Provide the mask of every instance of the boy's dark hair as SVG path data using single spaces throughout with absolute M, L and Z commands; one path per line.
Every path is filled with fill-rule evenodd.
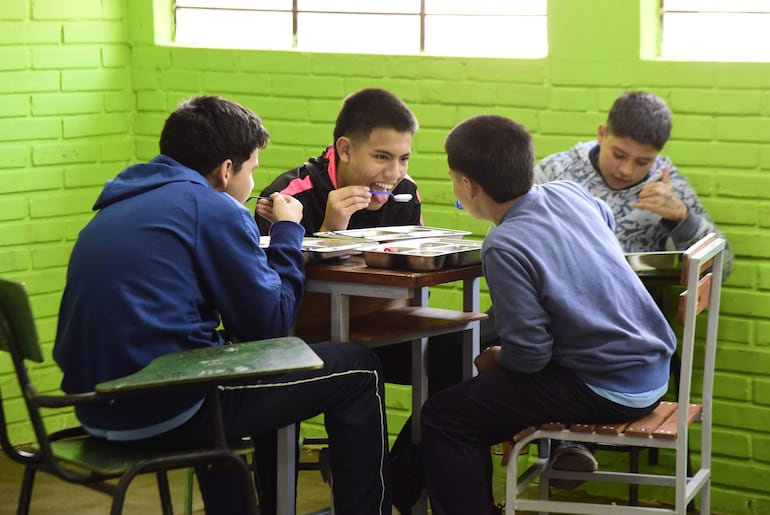
M 450 169 L 467 176 L 481 186 L 488 196 L 500 203 L 511 200 L 527 193 L 533 185 L 534 148 L 531 135 L 524 126 L 507 118 L 496 115 L 477 115 L 457 125 L 449 134 L 444 145 Z
M 255 150 L 265 148 L 269 141 L 269 134 L 256 114 L 250 110 L 236 103 L 217 96 L 199 96 L 183 101 L 167 119 L 160 135 L 160 152 L 203 175 L 207 176 L 226 159 L 232 159 L 234 171 L 237 173 Z
M 352 138 L 359 137 L 368 138 L 372 131 L 377 128 L 391 129 L 400 132 L 407 132 L 414 134 L 418 128 L 417 118 L 401 99 L 387 90 L 375 88 L 366 88 L 353 93 L 347 96 L 337 117 L 333 135 L 334 141 L 343 136 Z
M 639 91 L 633 91 L 625 93 L 615 100 L 609 112 L 606 126 L 610 133 L 617 137 L 628 137 L 639 143 L 652 146 L 659 150 L 663 148 L 671 135 L 672 119 L 671 111 L 663 100 L 657 96 L 650 93 Z

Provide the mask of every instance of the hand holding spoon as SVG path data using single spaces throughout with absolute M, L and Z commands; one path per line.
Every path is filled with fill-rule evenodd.
M 394 194 L 389 191 L 372 191 L 371 194 L 374 195 L 389 195 L 394 201 L 399 202 L 407 202 L 411 201 L 413 196 L 407 193 L 399 194 Z

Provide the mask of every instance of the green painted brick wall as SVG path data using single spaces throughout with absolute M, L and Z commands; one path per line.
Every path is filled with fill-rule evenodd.
M 442 58 L 423 56 L 380 56 L 179 48 L 162 39 L 170 23 L 170 0 L 4 0 L 0 12 L 0 229 L 0 274 L 27 282 L 47 360 L 31 370 L 44 389 L 56 390 L 60 377 L 50 355 L 69 251 L 103 183 L 127 164 L 155 156 L 160 128 L 169 111 L 184 98 L 201 93 L 221 94 L 255 109 L 263 118 L 273 137 L 255 177 L 258 189 L 278 173 L 316 155 L 330 141 L 334 119 L 343 96 L 366 85 L 389 88 L 404 98 L 417 114 L 421 127 L 415 138 L 410 173 L 420 182 L 426 224 L 470 230 L 480 239 L 488 227 L 454 208 L 441 145 L 448 130 L 463 118 L 482 112 L 503 114 L 524 123 L 534 134 L 538 157 L 568 148 L 579 140 L 593 139 L 614 97 L 629 88 L 649 89 L 666 99 L 674 111 L 674 136 L 665 150 L 692 181 L 712 215 L 730 239 L 737 256 L 734 271 L 724 287 L 716 384 L 714 509 L 729 513 L 752 514 L 770 511 L 770 487 L 754 479 L 770 474 L 770 181 L 770 63 L 671 62 L 641 59 L 642 11 L 654 11 L 655 0 L 549 0 L 549 57 L 537 60 Z M 0 355 L 0 382 L 9 419 L 18 422 L 22 410 L 7 358 Z M 409 387 L 388 389 L 390 426 L 394 432 L 408 414 Z M 458 284 L 432 291 L 431 304 L 451 308 L 462 301 Z M 19 422 L 11 427 L 15 439 L 29 439 L 29 429 Z M 71 416 L 49 420 L 55 428 L 68 424 Z

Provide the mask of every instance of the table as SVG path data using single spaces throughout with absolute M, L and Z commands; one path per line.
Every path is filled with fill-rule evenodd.
M 331 339 L 335 341 L 346 341 L 350 339 L 350 297 L 354 296 L 409 300 L 411 306 L 428 307 L 429 287 L 459 281 L 463 283 L 463 312 L 479 313 L 479 287 L 482 268 L 481 263 L 458 267 L 424 272 L 367 267 L 361 256 L 353 256 L 343 261 L 307 264 L 305 290 L 309 292 L 328 293 L 331 298 Z M 428 395 L 426 358 L 428 337 L 442 333 L 426 331 L 413 340 L 412 351 L 412 438 L 416 443 L 420 437 L 420 410 Z M 279 498 L 294 499 L 294 442 L 296 436 L 291 427 L 282 429 L 279 434 L 279 455 L 285 459 L 279 460 Z M 475 375 L 473 359 L 479 352 L 479 321 L 484 315 L 466 323 L 462 328 L 463 334 L 463 377 L 468 379 Z M 403 337 L 390 337 L 377 342 L 378 345 L 409 341 Z M 279 506 L 279 515 L 294 515 L 293 502 L 284 509 Z M 426 513 L 427 505 L 424 499 L 414 508 L 413 513 Z

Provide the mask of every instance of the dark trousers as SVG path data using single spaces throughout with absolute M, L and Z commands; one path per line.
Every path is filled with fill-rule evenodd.
M 422 409 L 422 438 L 419 449 L 432 510 L 435 515 L 485 515 L 489 513 L 488 494 L 490 487 L 487 467 L 491 445 L 506 440 L 526 427 L 551 420 L 569 420 L 577 423 L 602 421 L 613 423 L 636 419 L 651 411 L 656 405 L 640 409 L 623 407 L 599 396 L 587 387 L 573 372 L 551 364 L 541 371 L 533 374 L 516 373 L 498 368 L 483 373 L 471 380 L 446 389 L 430 397 Z
M 253 437 L 323 413 L 330 442 L 330 457 L 334 482 L 333 489 L 336 513 L 342 515 L 391 514 L 390 469 L 382 375 L 378 358 L 370 351 L 360 345 L 328 342 L 313 345 L 313 349 L 325 363 L 322 370 L 292 373 L 266 378 L 253 385 L 225 390 L 221 395 L 225 430 L 229 440 L 247 436 Z M 196 472 L 207 513 L 229 515 L 241 513 L 244 500 L 241 475 L 227 467 L 198 467 Z M 155 438 L 135 443 L 139 445 L 191 446 L 209 444 L 212 439 L 211 413 L 205 404 L 191 420 L 179 427 Z

